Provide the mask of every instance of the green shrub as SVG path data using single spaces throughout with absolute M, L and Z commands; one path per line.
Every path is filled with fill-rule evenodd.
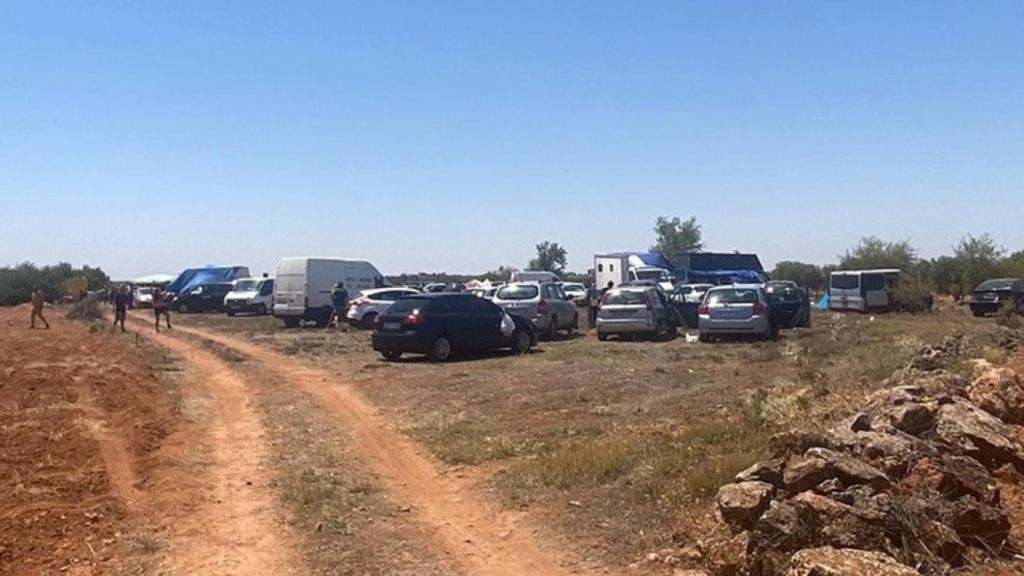
M 892 306 L 896 310 L 906 312 L 921 312 L 931 310 L 934 300 L 931 291 L 931 284 L 923 278 L 913 275 L 903 275 L 891 288 L 889 294 Z

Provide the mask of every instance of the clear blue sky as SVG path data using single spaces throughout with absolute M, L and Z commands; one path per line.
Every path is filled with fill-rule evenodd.
M 314 254 L 370 258 L 385 273 L 425 271 L 478 272 L 505 264 L 523 266 L 540 240 L 560 241 L 569 251 L 570 269 L 586 270 L 594 252 L 648 248 L 657 215 L 697 216 L 710 249 L 756 251 L 767 264 L 783 259 L 829 262 L 864 235 L 911 240 L 926 257 L 946 251 L 962 234 L 988 232 L 1009 249 L 1024 249 L 1024 2 L 763 2 L 431 1 L 342 3 L 174 2 L 30 2 L 0 3 L 0 265 L 21 261 L 90 263 L 123 277 L 209 263 L 239 263 L 270 272 L 282 256 Z

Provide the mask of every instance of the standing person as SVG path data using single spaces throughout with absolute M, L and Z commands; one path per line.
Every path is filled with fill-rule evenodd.
M 37 317 L 43 324 L 47 330 L 51 327 L 43 315 L 43 310 L 45 302 L 45 298 L 43 292 L 39 287 L 36 287 L 32 293 L 31 298 L 32 311 L 31 312 L 31 328 L 34 329 Z
M 125 326 L 125 322 L 129 305 L 131 299 L 131 295 L 127 285 L 123 285 L 114 297 L 115 318 L 114 319 L 114 329 L 120 324 L 121 332 L 126 332 Z
M 349 297 L 347 289 L 346 290 L 342 281 L 337 282 L 332 291 L 332 302 L 333 308 L 332 321 L 328 324 L 340 327 L 343 320 L 343 316 L 346 312 L 348 305 Z
M 590 329 L 596 327 L 596 322 L 600 301 L 600 294 L 595 285 L 591 285 L 587 290 L 587 296 L 589 325 Z
M 172 328 L 170 319 L 169 308 L 171 293 L 163 291 L 160 287 L 156 287 L 153 292 L 152 299 L 155 317 L 155 328 L 158 333 L 160 330 L 160 319 L 162 314 L 165 317 L 168 330 Z

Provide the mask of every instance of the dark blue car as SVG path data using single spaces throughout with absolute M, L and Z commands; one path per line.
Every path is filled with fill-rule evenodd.
M 404 353 L 426 354 L 432 361 L 446 361 L 455 353 L 468 353 L 494 349 L 507 348 L 516 354 L 527 353 L 536 342 L 536 334 L 530 321 L 520 316 L 505 313 L 501 308 L 486 300 L 468 293 L 435 293 L 401 297 L 377 318 L 372 336 L 372 347 L 389 360 L 396 360 Z

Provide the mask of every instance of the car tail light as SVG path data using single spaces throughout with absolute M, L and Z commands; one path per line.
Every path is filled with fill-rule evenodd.
M 761 315 L 765 313 L 765 307 L 763 303 L 759 301 L 754 303 L 753 310 L 753 315 Z
M 417 325 L 425 323 L 425 316 L 421 313 L 419 309 L 415 309 L 403 319 L 403 323 L 407 325 Z M 378 322 L 380 319 L 378 316 Z
M 545 316 L 548 312 L 548 305 L 547 301 L 541 299 L 538 304 L 537 313 L 538 316 Z

